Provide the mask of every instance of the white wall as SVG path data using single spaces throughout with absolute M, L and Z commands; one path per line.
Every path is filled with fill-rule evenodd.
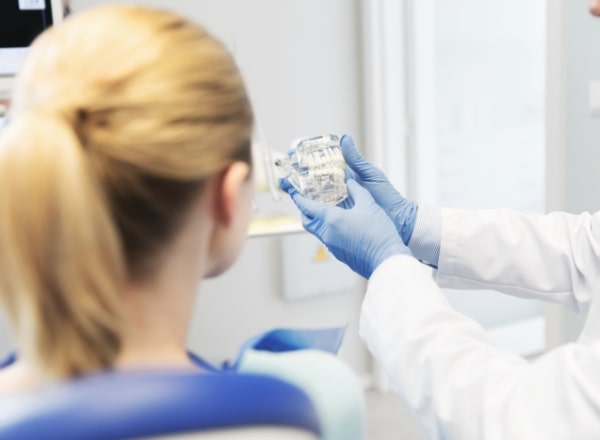
M 600 209 L 600 117 L 590 115 L 588 108 L 588 93 L 589 81 L 600 80 L 600 56 L 597 52 L 597 43 L 600 39 L 600 19 L 590 16 L 587 10 L 587 2 L 582 0 L 575 1 L 564 0 L 566 40 L 565 44 L 566 68 L 566 140 L 565 207 L 568 212 L 578 213 L 585 211 L 593 212 Z M 567 313 L 566 325 L 567 339 L 575 339 L 580 330 L 583 317 Z
M 267 140 L 273 148 L 286 151 L 293 137 L 331 132 L 336 133 L 351 131 L 359 136 L 359 61 L 360 37 L 358 31 L 358 0 L 132 0 L 115 3 L 135 3 L 162 7 L 182 13 L 205 26 L 231 49 L 246 79 L 257 117 Z M 79 10 L 96 5 L 116 2 L 107 0 L 74 0 L 75 9 Z
M 231 48 L 245 76 L 256 113 L 266 139 L 273 148 L 285 151 L 293 138 L 306 135 L 352 132 L 358 139 L 362 138 L 361 120 L 358 4 L 356 0 L 251 0 L 144 0 L 137 3 L 168 8 L 182 13 L 203 24 Z M 360 375 L 370 371 L 369 357 L 358 338 L 356 325 L 362 296 L 362 287 L 358 286 L 353 291 L 290 303 L 281 298 L 281 283 L 280 238 L 250 238 L 237 264 L 222 277 L 204 282 L 199 296 L 190 335 L 190 348 L 210 360 L 217 361 L 233 358 L 238 346 L 248 337 L 275 326 L 313 327 L 349 324 L 347 336 L 340 354 Z M 109 1 L 97 0 L 73 0 L 75 12 Z M 0 337 L 0 355 L 8 349 L 8 337 Z M 6 334 L 0 321 L 0 335 Z
M 566 207 L 569 212 L 594 211 L 600 209 L 600 115 L 591 116 L 588 109 L 588 83 L 593 80 L 600 80 L 600 57 L 597 53 L 597 47 L 594 42 L 600 41 L 600 19 L 590 16 L 586 7 L 587 3 L 583 1 L 565 1 L 566 37 L 566 91 L 567 109 L 566 114 L 567 122 L 566 201 Z

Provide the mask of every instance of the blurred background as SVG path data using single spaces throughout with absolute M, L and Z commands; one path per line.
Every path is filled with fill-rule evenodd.
M 351 133 L 366 156 L 381 167 L 403 193 L 422 204 L 470 208 L 510 208 L 533 212 L 563 210 L 576 213 L 597 210 L 600 204 L 598 164 L 600 160 L 600 111 L 594 98 L 600 87 L 600 58 L 593 57 L 590 42 L 600 39 L 600 24 L 588 15 L 586 0 L 260 0 L 141 0 L 128 2 L 173 9 L 204 25 L 230 49 L 244 74 L 256 114 L 255 159 L 258 174 L 255 221 L 241 258 L 225 276 L 206 282 L 198 299 L 189 341 L 189 349 L 216 363 L 233 358 L 241 344 L 251 336 L 273 327 L 314 327 L 349 326 L 340 355 L 362 379 L 368 397 L 369 439 L 422 439 L 420 431 L 358 339 L 357 323 L 365 282 L 331 258 L 316 240 L 301 231 L 296 214 L 287 197 L 272 191 L 270 152 L 285 152 L 296 138 L 331 133 Z M 488 292 L 446 292 L 454 305 L 486 326 L 499 345 L 526 356 L 535 356 L 557 344 L 577 337 L 583 317 L 532 301 L 519 300 Z M 13 347 L 4 322 L 0 320 L 0 357 L 10 352 Z M 105 0 L 72 0 L 74 13 L 101 4 Z M 9 86 L 0 81 L 0 101 L 7 96 Z

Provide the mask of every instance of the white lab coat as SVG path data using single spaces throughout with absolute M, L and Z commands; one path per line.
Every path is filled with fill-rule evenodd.
M 442 235 L 439 268 L 436 272 L 406 255 L 392 257 L 379 266 L 370 279 L 360 318 L 360 333 L 367 346 L 390 377 L 393 385 L 417 416 L 430 438 L 470 440 L 525 440 L 540 439 L 583 440 L 600 439 L 600 298 L 600 246 L 600 213 L 576 216 L 562 213 L 546 215 L 526 215 L 503 210 L 483 211 L 444 210 L 442 214 Z M 588 313 L 586 326 L 578 342 L 564 345 L 530 361 L 496 348 L 479 325 L 450 307 L 438 285 L 444 287 L 467 289 L 487 288 L 521 297 L 534 298 L 561 303 L 574 310 Z

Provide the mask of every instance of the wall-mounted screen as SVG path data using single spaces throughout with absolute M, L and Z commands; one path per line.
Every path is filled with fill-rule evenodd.
M 59 22 L 63 16 L 62 0 L 0 0 L 0 75 L 5 76 L 15 75 L 19 70 L 23 62 L 30 44 L 38 35 L 53 24 Z

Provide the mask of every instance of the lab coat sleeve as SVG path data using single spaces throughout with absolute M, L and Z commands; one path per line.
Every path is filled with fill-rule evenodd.
M 490 289 L 522 297 L 539 299 L 563 304 L 576 311 L 586 310 L 592 298 L 595 286 L 600 286 L 600 213 L 575 215 L 563 213 L 555 213 L 544 215 L 519 213 L 507 210 L 480 210 L 468 211 L 445 208 L 442 212 L 442 234 L 440 254 L 436 278 L 440 286 L 461 289 Z
M 600 429 L 600 419 L 597 415 L 600 393 L 597 371 L 598 355 L 585 345 L 566 345 L 531 362 L 495 347 L 477 323 L 452 309 L 432 278 L 430 269 L 408 256 L 403 255 L 390 258 L 380 265 L 370 279 L 360 318 L 360 334 L 367 347 L 389 376 L 394 387 L 411 409 L 431 439 L 483 440 L 580 439 L 596 438 Z

